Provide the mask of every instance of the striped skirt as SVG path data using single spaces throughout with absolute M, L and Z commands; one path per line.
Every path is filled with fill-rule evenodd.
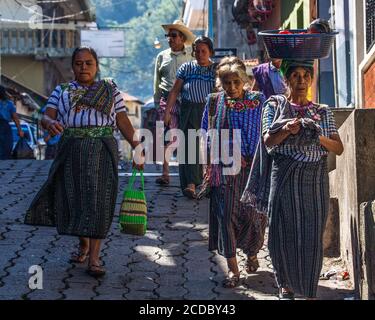
M 329 205 L 329 189 L 327 163 L 328 159 L 324 158 L 318 162 L 311 163 L 299 162 L 283 155 L 276 155 L 273 159 L 271 178 L 271 186 L 269 202 L 269 214 L 270 218 L 269 231 L 269 250 L 278 286 L 290 288 L 296 293 L 309 298 L 315 298 L 323 260 L 323 236 Z
M 235 176 L 223 176 L 224 183 L 219 187 L 213 187 L 211 191 L 210 203 L 209 226 L 209 250 L 218 250 L 218 253 L 228 259 L 236 257 L 236 248 L 242 249 L 245 254 L 249 256 L 253 256 L 257 254 L 263 245 L 266 226 L 268 221 L 266 216 L 258 213 L 251 207 L 240 202 L 243 191 L 246 185 L 250 168 L 242 168 L 240 173 Z
M 172 107 L 170 112 L 171 116 L 171 120 L 169 125 L 169 129 L 176 129 L 178 128 L 179 118 L 179 112 L 180 104 L 178 100 L 177 100 L 175 104 Z M 160 100 L 160 105 L 158 109 L 157 110 L 157 121 L 164 121 L 165 114 L 167 103 L 167 99 L 163 97 Z
M 25 224 L 48 226 L 56 226 L 59 234 L 102 239 L 106 238 L 113 219 L 118 188 L 117 149 L 116 141 L 113 137 L 91 138 L 67 138 L 63 136 L 59 143 L 58 154 L 51 167 L 48 179 L 36 196 L 28 209 L 25 219 Z
M 199 130 L 201 128 L 201 124 L 205 103 L 194 103 L 186 101 L 183 101 L 180 108 L 179 121 L 179 128 L 183 131 L 185 139 L 185 153 L 184 157 L 185 161 L 185 164 L 180 163 L 179 168 L 180 186 L 183 191 L 189 184 L 200 185 L 203 179 L 203 173 L 202 166 L 199 162 L 199 138 L 196 138 L 195 153 L 196 157 L 195 164 L 189 164 L 189 154 L 192 154 L 193 145 L 189 144 L 188 135 L 189 129 Z

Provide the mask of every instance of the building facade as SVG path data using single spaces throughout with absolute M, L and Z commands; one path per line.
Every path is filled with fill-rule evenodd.
M 94 8 L 89 0 L 80 1 L 51 2 L 32 0 L 26 1 L 1 0 L 0 5 L 0 22 L 1 74 L 33 90 L 40 95 L 49 95 L 57 83 L 65 82 L 72 79 L 71 66 L 71 55 L 75 47 L 80 45 L 80 29 L 96 26 Z

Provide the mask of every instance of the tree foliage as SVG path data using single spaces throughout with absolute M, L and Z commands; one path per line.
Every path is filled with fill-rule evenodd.
M 164 38 L 164 31 L 161 26 L 163 24 L 171 23 L 180 16 L 182 7 L 182 0 L 149 0 L 145 1 L 133 0 L 95 0 L 98 4 L 96 10 L 99 26 L 105 21 L 106 26 L 120 27 L 124 29 L 125 39 L 125 57 L 120 59 L 101 59 L 101 77 L 113 77 L 120 88 L 125 91 L 144 100 L 152 96 L 153 92 L 153 81 L 154 63 L 156 56 L 161 50 L 166 49 L 168 45 Z M 162 48 L 158 50 L 153 47 L 156 36 L 162 44 Z M 104 2 L 112 1 L 113 6 L 105 6 Z

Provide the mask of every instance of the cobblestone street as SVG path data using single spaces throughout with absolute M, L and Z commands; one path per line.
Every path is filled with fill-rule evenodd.
M 207 250 L 208 228 L 208 201 L 191 201 L 181 195 L 178 176 L 173 176 L 171 185 L 167 187 L 160 187 L 154 183 L 154 175 L 146 176 L 146 192 L 149 209 L 148 231 L 144 237 L 134 237 L 120 233 L 117 222 L 122 193 L 118 194 L 116 213 L 111 230 L 102 247 L 102 260 L 107 270 L 106 276 L 99 280 L 89 277 L 85 271 L 87 266 L 68 263 L 69 257 L 76 250 L 77 238 L 58 235 L 54 228 L 34 227 L 23 224 L 23 217 L 33 197 L 47 177 L 50 161 L 0 161 L 0 300 L 29 299 L 78 299 L 82 300 L 135 299 L 157 299 L 238 300 L 272 300 L 277 299 L 271 264 L 267 249 L 265 246 L 259 254 L 261 267 L 256 274 L 248 275 L 243 272 L 241 285 L 233 290 L 225 289 L 220 286 L 226 270 L 226 260 Z M 351 294 L 345 282 L 322 281 L 318 293 L 320 299 L 342 299 Z M 28 270 L 31 265 L 40 265 L 43 269 L 43 290 L 30 290 L 28 284 L 30 276 Z M 123 175 L 120 178 L 120 190 L 124 190 L 129 179 Z M 239 252 L 240 266 L 244 269 L 245 257 Z M 157 168 L 147 167 L 146 172 L 157 172 Z

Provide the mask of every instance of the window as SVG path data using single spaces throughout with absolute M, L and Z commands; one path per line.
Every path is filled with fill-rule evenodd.
M 366 34 L 367 52 L 369 52 L 374 45 L 375 43 L 375 0 L 366 0 Z

